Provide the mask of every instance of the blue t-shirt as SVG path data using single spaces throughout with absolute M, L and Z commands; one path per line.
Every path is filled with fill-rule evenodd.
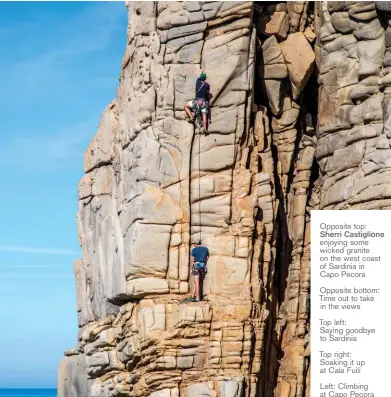
M 209 100 L 209 93 L 210 87 L 208 83 L 206 82 L 204 82 L 199 78 L 198 78 L 196 82 L 196 92 L 195 97 L 197 98 L 201 98 L 207 100 Z M 204 83 L 204 84 L 202 87 L 203 82 Z
M 206 258 L 209 256 L 209 252 L 207 247 L 201 246 L 197 246 L 192 249 L 191 254 L 194 258 L 194 262 L 205 262 Z

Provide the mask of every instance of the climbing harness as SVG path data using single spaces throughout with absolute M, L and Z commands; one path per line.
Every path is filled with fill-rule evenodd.
M 203 273 L 207 274 L 206 273 L 206 269 L 205 262 L 195 262 L 193 265 L 193 272 L 198 274 Z

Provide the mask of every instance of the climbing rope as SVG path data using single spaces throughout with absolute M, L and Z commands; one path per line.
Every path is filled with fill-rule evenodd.
M 198 189 L 199 189 L 198 193 L 199 211 L 199 228 L 200 226 L 199 235 L 199 240 L 202 241 L 202 232 L 201 227 L 202 229 L 201 214 L 201 189 L 200 191 L 201 185 L 201 176 L 200 172 L 201 160 L 200 162 L 201 154 L 200 147 L 202 146 L 200 145 L 201 139 L 201 134 L 200 132 L 201 128 L 198 122 L 198 132 L 199 156 L 198 173 L 199 181 L 198 179 L 199 184 Z

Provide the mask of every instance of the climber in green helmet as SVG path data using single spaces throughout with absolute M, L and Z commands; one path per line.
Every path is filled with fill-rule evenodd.
M 209 101 L 211 97 L 210 90 L 210 85 L 206 81 L 206 74 L 202 72 L 196 82 L 195 93 L 195 99 L 190 101 L 184 105 L 184 109 L 191 123 L 194 119 L 192 112 L 196 107 L 201 111 L 203 124 L 203 132 L 205 133 L 207 130 L 208 119 L 209 107 Z

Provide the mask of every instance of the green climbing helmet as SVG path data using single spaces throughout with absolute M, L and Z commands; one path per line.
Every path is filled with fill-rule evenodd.
M 200 78 L 202 80 L 206 80 L 206 74 L 205 73 L 201 73 Z

